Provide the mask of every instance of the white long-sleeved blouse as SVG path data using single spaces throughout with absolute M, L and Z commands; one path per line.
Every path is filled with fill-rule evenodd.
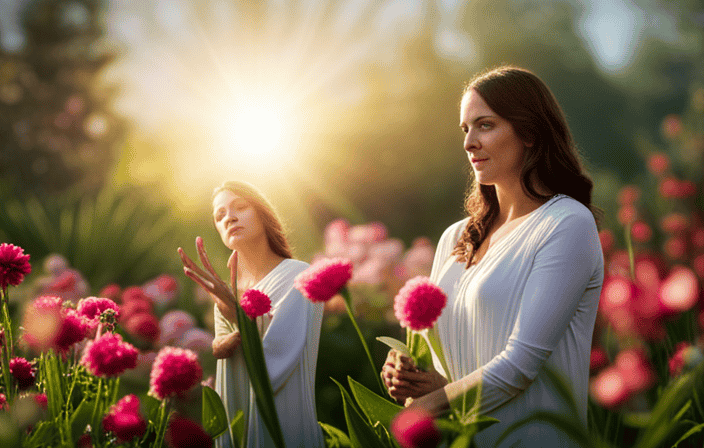
M 253 287 L 268 295 L 272 302 L 271 317 L 266 315 L 256 319 L 261 335 L 265 359 L 274 394 L 274 399 L 285 442 L 287 447 L 324 447 L 324 441 L 317 419 L 315 400 L 315 374 L 324 305 L 312 303 L 293 287 L 294 278 L 309 266 L 306 262 L 286 258 Z M 273 442 L 259 414 L 241 351 L 239 347 L 232 357 L 218 360 L 217 364 L 215 389 L 223 401 L 230 422 L 239 410 L 243 410 L 247 431 L 247 447 L 274 447 Z M 214 306 L 216 337 L 229 334 L 237 329 L 236 324 L 227 320 Z M 216 447 L 224 448 L 233 446 L 227 432 L 216 440 Z
M 592 336 L 603 278 L 603 255 L 593 215 L 584 205 L 566 195 L 557 195 L 529 214 L 525 220 L 488 250 L 478 263 L 467 268 L 450 255 L 466 225 L 467 219 L 448 227 L 439 242 L 430 278 L 448 294 L 447 305 L 438 321 L 437 329 L 452 378 L 457 380 L 482 367 L 481 412 L 501 421 L 479 433 L 475 440 L 480 447 L 491 447 L 508 426 L 536 411 L 567 412 L 567 407 L 551 386 L 543 368 L 549 368 L 563 376 L 574 395 L 582 424 L 586 427 L 589 365 Z M 535 422 L 518 430 L 502 442 L 501 447 L 573 447 L 576 442 L 549 425 Z M 435 367 L 440 372 L 444 371 L 434 355 Z

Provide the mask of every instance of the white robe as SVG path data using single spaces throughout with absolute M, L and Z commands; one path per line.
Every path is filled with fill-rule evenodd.
M 456 381 L 483 366 L 481 397 L 481 412 L 501 420 L 475 437 L 478 447 L 491 447 L 508 426 L 536 411 L 543 410 L 566 414 L 566 407 L 549 383 L 543 368 L 548 367 L 563 377 L 574 395 L 579 413 L 578 419 L 586 429 L 587 419 L 589 365 L 592 336 L 603 278 L 603 256 L 596 226 L 590 211 L 579 202 L 565 195 L 557 195 L 529 214 L 525 220 L 491 247 L 480 261 L 467 269 L 450 255 L 467 222 L 467 218 L 449 227 L 439 242 L 430 278 L 448 294 L 448 302 L 436 326 L 451 375 Z M 549 425 L 534 422 L 516 431 L 502 443 L 500 447 L 577 447 L 573 440 Z M 435 356 L 435 368 L 440 372 L 444 371 Z
M 265 334 L 262 340 L 265 359 L 274 394 L 274 399 L 285 442 L 287 447 L 324 447 L 324 440 L 317 420 L 315 398 L 315 374 L 323 311 L 323 303 L 313 304 L 293 287 L 294 278 L 309 266 L 306 262 L 286 258 L 253 287 L 268 295 L 272 302 L 272 317 L 264 315 L 256 319 L 261 333 Z M 239 409 L 244 411 L 248 447 L 274 447 L 273 442 L 259 414 L 248 376 L 241 349 L 239 347 L 231 358 L 217 360 L 216 382 L 215 389 L 223 400 L 229 421 L 233 419 Z M 237 328 L 235 323 L 228 322 L 215 305 L 215 337 L 229 334 Z M 228 431 L 216 440 L 216 448 L 232 447 Z

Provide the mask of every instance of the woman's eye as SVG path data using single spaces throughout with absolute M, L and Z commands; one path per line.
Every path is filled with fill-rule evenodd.
M 491 124 L 486 122 L 482 123 L 481 122 L 480 127 L 481 129 L 486 130 L 491 128 Z

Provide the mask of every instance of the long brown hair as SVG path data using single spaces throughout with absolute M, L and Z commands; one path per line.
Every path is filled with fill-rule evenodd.
M 262 221 L 269 246 L 274 253 L 284 258 L 293 258 L 292 250 L 286 237 L 284 225 L 272 205 L 264 195 L 255 186 L 243 181 L 227 181 L 215 188 L 211 200 L 219 193 L 226 190 L 230 191 L 240 196 L 253 206 L 258 215 Z
M 593 183 L 586 173 L 563 112 L 549 88 L 535 74 L 522 68 L 504 66 L 481 73 L 468 82 L 463 92 L 463 98 L 471 90 L 475 90 L 495 113 L 510 122 L 521 141 L 533 143 L 530 147 L 526 147 L 520 177 L 523 190 L 528 196 L 543 202 L 556 194 L 565 194 L 577 200 L 589 208 L 597 221 L 601 211 L 592 205 L 591 195 Z M 475 181 L 470 181 L 465 201 L 465 209 L 470 219 L 452 254 L 470 266 L 477 250 L 485 239 L 499 213 L 499 204 L 494 185 L 483 185 Z M 545 195 L 537 192 L 536 185 L 551 193 Z

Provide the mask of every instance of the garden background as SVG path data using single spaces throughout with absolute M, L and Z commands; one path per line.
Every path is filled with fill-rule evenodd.
M 647 373 L 643 383 L 604 398 L 595 392 L 592 415 L 602 419 L 600 433 L 620 447 L 642 436 L 642 414 L 655 406 L 664 386 L 675 376 L 670 368 L 680 342 L 696 345 L 701 333 L 701 281 L 704 274 L 703 166 L 704 136 L 704 6 L 696 0 L 622 0 L 323 1 L 200 1 L 0 0 L 0 241 L 20 246 L 31 256 L 33 272 L 11 298 L 15 312 L 38 294 L 50 292 L 72 298 L 111 293 L 118 297 L 136 285 L 152 299 L 150 310 L 132 310 L 140 318 L 123 322 L 127 337 L 142 350 L 141 362 L 148 363 L 160 345 L 183 345 L 198 351 L 206 378 L 214 373 L 214 360 L 207 350 L 213 308 L 182 272 L 177 246 L 194 255 L 194 238 L 200 234 L 222 274 L 227 255 L 211 223 L 210 193 L 222 180 L 247 179 L 264 190 L 286 220 L 297 256 L 307 262 L 322 254 L 349 256 L 355 263 L 355 307 L 379 367 L 387 350 L 374 336 L 403 334 L 389 311 L 395 291 L 412 275 L 427 273 L 433 249 L 445 227 L 463 217 L 462 202 L 469 172 L 457 120 L 462 84 L 477 71 L 507 62 L 533 70 L 551 87 L 564 110 L 595 183 L 594 202 L 606 211 L 601 231 L 607 259 L 606 291 L 628 288 L 628 292 L 605 297 L 594 343 L 605 359 L 594 364 L 594 382 L 631 349 Z M 345 384 L 348 375 L 369 386 L 376 381 L 359 360 L 365 355 L 343 309 L 333 303 L 327 308 L 318 364 L 318 419 L 344 429 L 340 392 L 330 376 Z M 146 390 L 146 377 L 135 374 L 120 384 L 125 391 Z M 631 306 L 648 295 L 662 312 Z M 693 404 L 687 418 L 695 429 L 704 413 Z M 627 239 L 634 249 L 633 266 L 628 262 Z M 636 322 L 621 328 L 608 320 Z

